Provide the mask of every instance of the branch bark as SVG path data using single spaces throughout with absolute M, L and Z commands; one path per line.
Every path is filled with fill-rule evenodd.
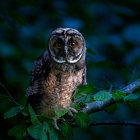
M 116 103 L 117 102 L 113 100 L 113 98 L 108 99 L 110 100 L 102 101 L 96 101 L 91 103 L 87 103 L 85 107 L 81 110 L 81 112 L 92 113 L 102 110 L 106 107 L 112 104 Z M 140 88 L 140 79 L 137 80 L 133 82 L 121 89 L 119 90 L 127 94 L 130 94 L 134 92 L 132 91 L 136 91 L 135 90 Z
M 139 122 L 129 121 L 106 121 L 102 122 L 94 122 L 88 125 L 91 127 L 94 126 L 109 125 L 109 126 L 112 125 L 127 125 L 140 127 L 140 123 Z M 77 125 L 71 125 L 74 127 L 80 127 Z

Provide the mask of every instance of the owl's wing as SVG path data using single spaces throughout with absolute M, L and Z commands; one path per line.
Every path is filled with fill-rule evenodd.
M 87 84 L 86 75 L 86 67 L 85 65 L 84 70 L 82 76 L 82 84 L 85 85 Z
M 42 75 L 49 71 L 50 58 L 47 51 L 39 57 L 34 63 L 31 73 L 31 82 L 30 80 L 31 84 L 33 84 L 35 80 L 39 79 Z
M 42 94 L 41 88 L 41 84 L 43 79 L 46 75 L 48 72 L 49 74 L 50 67 L 49 69 L 50 62 L 50 58 L 47 51 L 39 57 L 34 63 L 33 67 L 31 71 L 31 76 L 30 85 L 28 89 L 27 90 L 27 96 L 33 95 L 36 94 Z
M 31 71 L 31 77 L 30 84 L 27 90 L 27 98 L 28 96 L 27 102 L 27 106 L 29 102 L 31 106 L 32 106 L 35 111 L 39 110 L 39 106 L 41 102 L 42 98 L 44 94 L 44 92 L 42 86 L 42 82 L 49 72 L 50 68 L 49 67 L 50 63 L 50 59 L 47 51 L 37 59 L 34 63 L 33 67 Z

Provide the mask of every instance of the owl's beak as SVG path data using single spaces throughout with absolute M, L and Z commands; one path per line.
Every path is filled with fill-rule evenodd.
M 68 51 L 68 46 L 66 46 L 64 47 L 65 57 L 67 57 Z

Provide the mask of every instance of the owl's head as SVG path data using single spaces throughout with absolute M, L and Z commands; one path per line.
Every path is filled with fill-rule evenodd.
M 84 55 L 85 57 L 85 50 L 86 50 L 85 46 L 85 42 L 84 38 L 80 32 L 74 29 L 70 28 L 59 28 L 52 32 L 52 33 L 49 39 L 49 44 L 48 49 L 50 57 L 57 63 L 70 63 L 72 64 L 78 62 Z

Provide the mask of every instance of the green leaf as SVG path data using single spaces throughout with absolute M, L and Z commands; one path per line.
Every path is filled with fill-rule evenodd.
M 28 108 L 30 115 L 32 124 L 35 125 L 41 124 L 36 115 L 36 114 L 30 104 L 29 103 Z
M 113 104 L 105 108 L 105 111 L 109 113 L 112 113 L 117 110 L 117 104 Z
M 8 134 L 9 136 L 13 136 L 16 137 L 16 140 L 23 140 L 23 134 L 24 134 L 26 130 L 26 126 L 23 124 L 19 124 L 21 125 L 17 125 L 8 130 Z
M 138 111 L 140 106 L 139 101 L 137 100 L 132 100 L 131 102 L 127 102 L 129 107 L 131 107 L 129 108 L 133 110 L 131 111 Z
M 41 125 L 33 125 L 27 128 L 27 130 L 30 136 L 31 136 L 35 139 L 43 140 L 47 140 L 48 138 L 46 134 L 46 128 L 45 130 L 44 125 L 40 124 Z
M 81 109 L 84 104 L 81 102 L 75 104 L 75 108 L 77 111 L 81 110 Z
M 124 101 L 130 101 L 137 100 L 139 98 L 138 95 L 134 94 L 130 94 L 124 97 Z
M 22 106 L 15 106 L 17 107 L 13 107 L 8 111 L 4 113 L 4 119 L 7 119 L 15 116 L 20 112 L 22 111 L 24 107 Z
M 86 84 L 88 85 L 82 85 L 78 86 L 78 87 L 74 93 L 73 96 L 73 98 L 75 98 L 81 95 L 82 94 L 88 94 L 92 92 L 94 88 L 95 87 L 91 84 Z
M 75 117 L 75 124 L 83 128 L 89 127 L 88 126 L 90 122 L 90 118 L 88 114 L 83 112 L 78 112 L 80 113 L 75 114 L 74 119 Z
M 90 48 L 87 48 L 87 52 L 93 55 L 96 55 L 95 51 L 94 53 Z
M 49 132 L 49 140 L 58 140 L 57 134 L 55 130 L 54 129 L 50 129 Z
M 72 130 L 71 126 L 66 123 L 61 124 L 63 123 L 61 123 L 59 126 L 60 130 L 61 130 L 61 134 L 65 137 L 67 138 L 65 139 L 70 139 L 73 133 Z
M 61 117 L 66 114 L 69 110 L 69 108 L 59 109 L 55 108 L 57 109 L 54 110 L 56 115 L 59 117 Z
M 25 107 L 21 112 L 25 117 L 29 116 L 29 112 L 27 107 Z
M 126 96 L 126 93 L 125 93 L 121 91 L 112 91 L 112 98 L 116 101 L 117 101 L 121 99 L 125 96 Z
M 97 101 L 104 101 L 109 99 L 113 96 L 110 94 L 110 92 L 103 90 L 101 91 L 100 91 L 93 95 L 94 100 Z

